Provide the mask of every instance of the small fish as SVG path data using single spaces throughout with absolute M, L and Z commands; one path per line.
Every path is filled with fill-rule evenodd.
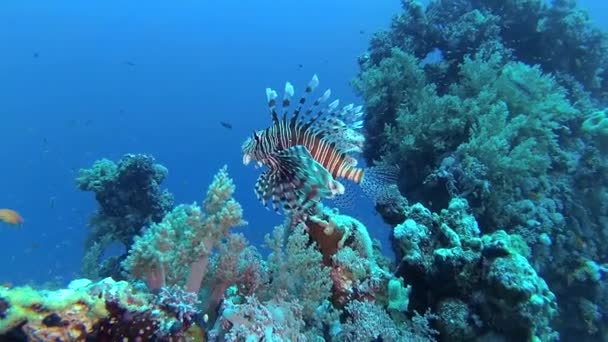
M 38 52 L 34 52 L 33 54 L 33 58 L 38 58 L 39 57 L 39 53 Z
M 365 33 L 365 31 L 361 29 L 360 31 L 359 29 L 359 34 L 364 35 Z
M 232 129 L 233 127 L 231 123 L 223 121 L 220 121 L 221 126 L 222 126 L 227 129 Z
M 8 224 L 19 226 L 24 222 L 23 218 L 21 217 L 19 213 L 11 209 L 0 209 L 0 221 L 2 221 Z
M 130 61 L 125 61 L 124 64 L 130 66 L 135 66 L 136 64 L 134 62 Z
M 298 64 L 298 68 L 303 68 L 303 64 Z

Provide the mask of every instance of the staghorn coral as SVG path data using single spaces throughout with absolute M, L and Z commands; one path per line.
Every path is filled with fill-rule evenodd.
M 195 204 L 189 206 L 181 205 L 165 216 L 160 223 L 151 225 L 141 236 L 136 237 L 128 256 L 122 265 L 133 277 L 147 280 L 150 287 L 158 289 L 165 284 L 185 286 L 188 291 L 197 293 L 208 270 L 209 258 L 213 250 L 223 238 L 227 236 L 231 227 L 241 226 L 246 224 L 242 217 L 242 209 L 239 203 L 234 200 L 233 195 L 235 187 L 227 172 L 227 168 L 223 167 L 216 175 L 209 187 L 206 198 L 201 208 Z
M 81 190 L 93 192 L 99 205 L 98 211 L 91 217 L 90 224 L 91 231 L 85 243 L 85 254 L 83 258 L 82 273 L 89 278 L 96 279 L 101 277 L 112 276 L 118 279 L 122 276 L 118 265 L 125 255 L 104 260 L 100 260 L 105 248 L 114 242 L 121 242 L 128 250 L 132 243 L 134 238 L 144 226 L 160 221 L 165 214 L 173 207 L 173 196 L 167 191 L 160 188 L 161 182 L 166 178 L 168 171 L 163 165 L 156 164 L 152 156 L 139 154 L 125 154 L 117 164 L 107 159 L 97 160 L 92 168 L 79 170 L 79 174 L 76 180 L 77 187 Z

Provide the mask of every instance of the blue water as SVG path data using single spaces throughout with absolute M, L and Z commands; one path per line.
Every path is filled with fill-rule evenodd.
M 176 196 L 176 203 L 200 202 L 213 175 L 225 163 L 237 184 L 237 198 L 242 204 L 250 224 L 242 230 L 254 245 L 262 245 L 264 235 L 284 218 L 262 208 L 251 190 L 259 171 L 242 165 L 241 143 L 255 129 L 266 128 L 269 119 L 265 106 L 265 87 L 281 88 L 286 80 L 292 81 L 298 90 L 303 88 L 313 73 L 318 73 L 322 87 L 331 87 L 335 95 L 348 102 L 357 101 L 348 81 L 357 73 L 356 57 L 366 50 L 370 35 L 388 24 L 392 15 L 400 8 L 399 1 L 372 2 L 368 1 L 178 1 L 15 1 L 4 1 L 0 7 L 0 45 L 0 115 L 2 119 L 1 148 L 0 206 L 18 210 L 26 220 L 22 229 L 0 226 L 0 281 L 16 284 L 53 281 L 65 282 L 76 276 L 80 266 L 88 219 L 96 205 L 93 195 L 76 190 L 74 179 L 79 168 L 90 167 L 95 160 L 105 157 L 117 161 L 124 153 L 149 153 L 169 169 L 169 176 L 163 184 Z M 357 208 L 357 215 L 378 239 L 387 232 L 368 204 Z M 233 130 L 222 128 L 220 121 L 231 122 Z
M 22 229 L 0 226 L 0 281 L 16 284 L 53 281 L 64 282 L 76 276 L 80 266 L 88 219 L 96 205 L 92 194 L 78 191 L 73 184 L 77 171 L 104 157 L 117 160 L 125 153 L 149 153 L 169 169 L 169 178 L 162 184 L 176 196 L 176 203 L 200 202 L 213 175 L 222 165 L 227 164 L 237 186 L 237 198 L 243 205 L 249 226 L 242 230 L 254 245 L 261 245 L 265 235 L 284 218 L 266 210 L 255 199 L 252 188 L 259 171 L 242 165 L 240 145 L 253 130 L 268 126 L 264 87 L 281 88 L 286 80 L 292 81 L 298 91 L 315 72 L 319 75 L 322 87 L 329 87 L 345 102 L 358 101 L 348 82 L 357 73 L 356 57 L 365 51 L 371 34 L 387 25 L 400 6 L 398 0 L 368 1 L 359 0 L 309 1 L 282 0 L 162 1 L 56 1 L 6 0 L 0 6 L 0 117 L 2 121 L 0 137 L 0 206 L 18 210 L 26 218 Z M 388 233 L 368 203 L 362 203 L 353 214 L 367 225 L 373 237 L 384 238 Z M 580 3 L 592 11 L 594 20 L 606 24 L 607 3 L 588 0 Z M 220 121 L 231 122 L 233 130 L 222 128 Z

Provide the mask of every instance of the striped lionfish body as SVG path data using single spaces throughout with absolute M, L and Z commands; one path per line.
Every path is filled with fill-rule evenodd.
M 350 104 L 339 109 L 339 99 L 324 105 L 332 92 L 328 89 L 309 106 L 305 107 L 308 95 L 318 86 L 319 80 L 315 74 L 294 109 L 290 112 L 294 87 L 287 81 L 279 112 L 277 106 L 277 92 L 269 88 L 266 89 L 268 105 L 272 120 L 271 126 L 264 130 L 254 132 L 253 136 L 245 141 L 242 148 L 244 165 L 254 161 L 259 166 L 265 166 L 269 169 L 260 175 L 255 187 L 255 191 L 258 197 L 265 205 L 271 202 L 276 212 L 282 204 L 284 210 L 302 212 L 324 198 L 330 198 L 344 193 L 344 186 L 336 179 L 343 178 L 360 184 L 364 181 L 366 170 L 356 167 L 357 162 L 353 154 L 361 152 L 365 137 L 360 132 L 361 126 L 362 107 Z

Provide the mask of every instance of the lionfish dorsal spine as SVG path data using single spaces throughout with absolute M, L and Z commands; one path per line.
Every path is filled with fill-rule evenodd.
M 276 91 L 270 88 L 266 88 L 266 93 L 267 103 L 272 119 L 274 123 L 278 122 L 278 115 L 276 111 L 276 99 L 278 95 Z
M 284 121 L 286 117 L 289 107 L 290 107 L 292 98 L 294 94 L 294 89 L 293 85 L 289 82 L 286 82 L 284 92 L 282 103 L 282 116 Z
M 299 98 L 298 105 L 295 109 L 291 117 L 290 126 L 293 127 L 297 124 L 298 118 L 303 106 L 306 102 L 309 95 L 316 89 L 319 84 L 318 76 L 315 73 L 312 78 L 309 82 L 306 88 L 304 94 Z
M 327 115 L 332 115 L 339 104 L 339 98 L 330 103 L 327 107 L 323 108 L 313 115 L 313 111 L 315 110 L 317 106 L 311 106 L 301 120 L 303 127 L 307 128 L 315 126 L 314 127 L 315 130 L 319 130 L 319 128 L 322 128 L 322 125 L 315 125 L 319 119 L 323 118 Z

